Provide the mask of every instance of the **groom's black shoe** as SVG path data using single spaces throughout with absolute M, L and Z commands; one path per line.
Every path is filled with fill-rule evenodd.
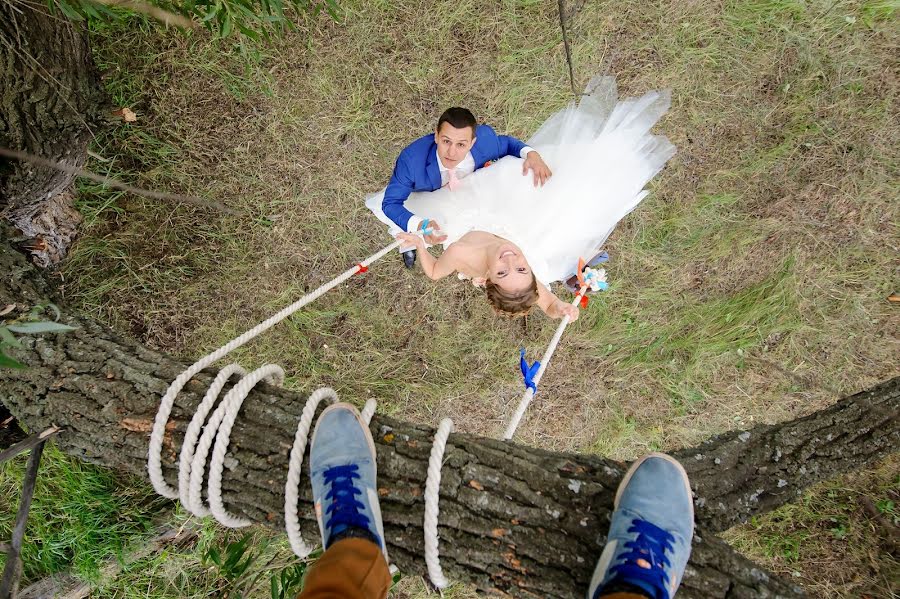
M 411 249 L 402 253 L 402 256 L 404 264 L 407 269 L 412 269 L 415 264 L 417 255 L 415 249 Z

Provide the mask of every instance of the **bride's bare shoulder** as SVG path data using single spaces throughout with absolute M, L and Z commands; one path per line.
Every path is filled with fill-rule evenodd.
M 462 238 L 452 244 L 445 250 L 440 259 L 444 267 L 450 269 L 460 272 L 470 277 L 480 275 L 483 270 L 482 266 L 485 259 L 485 246 L 477 243 L 466 243 Z
M 490 243 L 496 240 L 496 236 L 488 232 L 475 230 L 476 231 L 470 231 L 461 236 L 457 243 L 463 242 L 465 245 L 476 246 L 482 246 Z

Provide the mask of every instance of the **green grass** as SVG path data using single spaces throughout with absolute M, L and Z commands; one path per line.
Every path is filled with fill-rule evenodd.
M 814 585 L 825 593 L 831 592 L 859 596 L 889 596 L 900 579 L 900 561 L 892 554 L 886 526 L 896 526 L 900 519 L 896 506 L 900 495 L 900 476 L 896 456 L 863 475 L 857 473 L 824 483 L 808 491 L 798 500 L 726 533 L 727 541 L 759 562 L 806 585 Z M 883 520 L 878 524 L 861 506 L 864 501 L 871 502 Z M 850 554 L 859 564 L 855 572 L 848 572 L 843 563 Z
M 718 432 L 796 417 L 895 374 L 897 311 L 885 300 L 897 282 L 892 247 L 896 245 L 896 82 L 891 78 L 897 37 L 896 2 L 757 0 L 708 4 L 587 1 L 569 20 L 576 79 L 581 85 L 598 72 L 615 74 L 623 95 L 671 87 L 674 107 L 656 129 L 671 138 L 679 153 L 651 185 L 652 193 L 617 229 L 609 241 L 611 291 L 596 297 L 562 342 L 517 440 L 551 449 L 588 451 L 628 460 L 648 450 L 688 446 Z M 136 198 L 83 183 L 78 200 L 86 225 L 63 270 L 66 300 L 150 345 L 191 358 L 213 349 L 390 241 L 362 206 L 362 198 L 383 184 L 402 145 L 429 129 L 444 106 L 462 103 L 499 130 L 525 138 L 571 97 L 553 1 L 511 1 L 489 4 L 468 1 L 401 5 L 387 1 L 346 3 L 339 24 L 322 17 L 250 53 L 197 33 L 160 32 L 142 20 L 96 28 L 91 42 L 114 104 L 133 108 L 139 121 L 98 133 L 90 168 L 152 188 L 196 195 L 223 203 L 242 215 Z M 459 430 L 498 437 L 522 390 L 516 367 L 519 346 L 537 359 L 556 325 L 537 315 L 522 324 L 495 319 L 476 289 L 453 280 L 434 284 L 402 269 L 393 254 L 233 355 L 246 366 L 280 362 L 296 390 L 332 384 L 350 402 L 377 396 L 383 413 L 430 424 L 451 415 Z M 743 530 L 739 547 L 777 567 L 785 558 L 812 595 L 854 596 L 887 587 L 855 520 L 817 494 Z M 127 570 L 116 597 L 149 588 L 159 596 L 201 593 L 219 580 L 203 568 L 196 550 Z M 844 554 L 823 577 L 812 556 Z M 407 578 L 396 596 L 417 596 L 425 591 Z M 872 479 L 859 478 L 847 488 L 869 489 Z
M 198 522 L 180 511 L 172 517 L 172 525 L 187 527 L 196 534 L 186 536 L 181 543 L 164 547 L 161 551 L 127 564 L 119 575 L 98 585 L 92 592 L 91 597 L 107 599 L 136 597 L 159 598 L 169 597 L 196 598 L 213 596 L 256 597 L 271 599 L 293 599 L 299 591 L 303 575 L 316 554 L 308 560 L 299 560 L 294 557 L 285 538 L 261 527 L 254 527 L 244 530 L 223 530 L 211 521 Z
M 52 444 L 45 448 L 28 519 L 22 555 L 24 581 L 32 580 L 49 573 L 67 569 L 88 580 L 95 580 L 104 561 L 118 554 L 130 540 L 138 538 L 149 530 L 152 516 L 165 502 L 146 485 L 136 480 L 117 477 L 107 470 L 82 463 L 62 453 Z M 10 500 L 0 512 L 0 539 L 11 538 L 28 454 L 17 457 L 0 467 L 0 495 Z M 5 562 L 5 554 L 0 554 L 0 566 Z

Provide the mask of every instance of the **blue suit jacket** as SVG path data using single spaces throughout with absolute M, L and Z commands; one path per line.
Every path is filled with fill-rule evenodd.
M 432 133 L 413 142 L 402 151 L 397 159 L 393 173 L 385 191 L 382 207 L 384 214 L 405 231 L 412 213 L 403 206 L 412 191 L 433 191 L 441 187 L 441 175 L 436 152 L 437 147 Z M 508 155 L 519 156 L 525 144 L 512 136 L 498 135 L 489 125 L 481 125 L 476 128 L 476 141 L 471 150 L 476 170 L 484 167 L 488 162 L 497 160 Z

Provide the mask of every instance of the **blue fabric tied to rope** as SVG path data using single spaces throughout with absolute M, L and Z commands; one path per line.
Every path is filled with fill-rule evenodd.
M 523 378 L 523 381 L 527 389 L 531 389 L 533 394 L 537 392 L 537 386 L 533 379 L 537 373 L 540 367 L 540 361 L 535 361 L 530 366 L 525 358 L 525 348 L 520 348 L 520 367 Z

